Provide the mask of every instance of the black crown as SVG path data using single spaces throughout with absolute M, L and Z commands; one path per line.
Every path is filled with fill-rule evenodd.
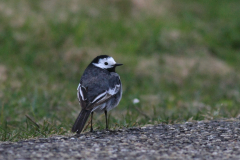
M 99 61 L 99 59 L 107 58 L 111 56 L 105 55 L 99 55 L 101 56 L 97 56 L 96 59 L 95 57 L 91 63 L 98 63 Z

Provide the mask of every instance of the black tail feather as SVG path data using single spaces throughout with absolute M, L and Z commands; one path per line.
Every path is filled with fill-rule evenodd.
M 82 109 L 77 118 L 72 128 L 72 132 L 77 132 L 77 134 L 80 134 L 83 129 L 86 122 L 91 112 L 91 110 L 88 110 Z

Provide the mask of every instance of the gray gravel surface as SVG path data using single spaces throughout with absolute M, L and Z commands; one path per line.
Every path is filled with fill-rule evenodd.
M 216 121 L 187 122 L 183 124 L 167 125 L 163 124 L 155 125 L 149 125 L 139 128 L 132 128 L 113 131 L 96 131 L 92 133 L 87 132 L 77 136 L 55 136 L 48 138 L 43 138 L 27 140 L 16 142 L 0 142 L 0 159 L 71 159 L 152 159 L 240 159 L 240 120 L 219 120 Z

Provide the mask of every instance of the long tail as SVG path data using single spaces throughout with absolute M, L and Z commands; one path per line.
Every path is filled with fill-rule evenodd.
M 77 134 L 80 134 L 83 129 L 86 122 L 91 112 L 91 110 L 88 110 L 82 109 L 77 118 L 72 128 L 72 132 L 77 132 Z

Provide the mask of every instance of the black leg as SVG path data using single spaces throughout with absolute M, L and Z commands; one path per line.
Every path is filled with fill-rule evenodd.
M 108 126 L 107 115 L 107 110 L 105 110 L 105 114 L 106 126 L 106 130 L 108 130 Z
M 91 127 L 90 132 L 93 132 L 92 122 L 93 116 L 93 112 L 91 112 Z

